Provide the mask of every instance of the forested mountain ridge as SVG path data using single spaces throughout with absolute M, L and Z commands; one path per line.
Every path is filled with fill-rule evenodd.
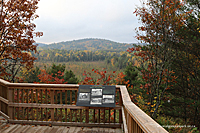
M 83 39 L 70 41 L 54 43 L 47 45 L 39 45 L 38 48 L 39 50 L 50 49 L 60 49 L 65 50 L 63 49 L 70 50 L 88 50 L 92 51 L 103 50 L 110 50 L 125 51 L 127 48 L 132 47 L 132 44 L 120 43 L 104 39 L 98 39 L 91 38 L 87 39 Z
M 37 47 L 42 47 L 47 45 L 48 44 L 40 43 L 34 43 L 37 44 Z

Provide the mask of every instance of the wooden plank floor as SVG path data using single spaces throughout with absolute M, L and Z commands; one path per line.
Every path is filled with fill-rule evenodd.
M 94 128 L 86 127 L 77 127 L 59 126 L 51 126 L 53 127 L 46 126 L 42 126 L 36 125 L 38 126 L 32 125 L 27 125 L 13 124 L 9 124 L 4 120 L 0 120 L 0 133 L 122 133 L 122 130 L 119 128 L 114 129 L 110 128 L 100 128 L 92 127 Z

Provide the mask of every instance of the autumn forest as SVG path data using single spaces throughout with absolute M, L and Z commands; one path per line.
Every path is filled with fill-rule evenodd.
M 133 15 L 137 16 L 139 21 L 142 25 L 135 29 L 136 34 L 135 38 L 141 43 L 130 44 L 114 42 L 106 39 L 90 38 L 63 42 L 53 43 L 48 45 L 35 42 L 33 38 L 43 36 L 43 32 L 34 32 L 36 25 L 31 22 L 38 17 L 35 13 L 39 0 L 24 0 L 21 5 L 21 0 L 0 1 L 0 17 L 1 21 L 0 26 L 0 78 L 11 82 L 26 83 L 69 84 L 92 85 L 126 85 L 132 101 L 146 113 L 162 126 L 169 132 L 190 133 L 199 133 L 200 127 L 200 32 L 200 6 L 198 0 L 189 0 L 185 1 L 173 0 L 148 0 L 144 2 L 142 7 L 138 7 L 134 10 Z M 171 128 L 165 125 L 173 125 Z

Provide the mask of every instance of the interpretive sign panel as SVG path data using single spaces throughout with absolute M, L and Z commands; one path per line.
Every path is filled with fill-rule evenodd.
M 79 85 L 78 95 L 77 97 L 77 101 L 76 105 L 79 106 L 84 106 L 101 107 L 115 107 L 115 96 L 116 88 L 115 86 L 99 85 Z

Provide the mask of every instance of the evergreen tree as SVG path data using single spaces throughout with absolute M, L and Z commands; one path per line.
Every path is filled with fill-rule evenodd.
M 67 81 L 68 84 L 77 84 L 78 83 L 78 79 L 77 79 L 74 74 L 71 70 L 67 71 L 67 69 L 64 74 L 64 80 Z
M 129 79 L 129 84 L 135 86 L 137 77 L 138 75 L 138 71 L 136 70 L 136 66 L 135 68 L 132 64 L 129 64 L 125 69 L 125 76 L 126 74 L 125 79 L 127 82 Z
M 57 77 L 58 72 L 60 71 L 60 73 L 64 73 L 65 69 L 66 66 L 64 64 L 60 65 L 62 64 L 57 65 L 53 63 L 51 67 L 49 68 L 48 72 L 50 75 L 51 73 L 53 77 Z M 58 76 L 59 79 L 65 78 L 62 76 Z

